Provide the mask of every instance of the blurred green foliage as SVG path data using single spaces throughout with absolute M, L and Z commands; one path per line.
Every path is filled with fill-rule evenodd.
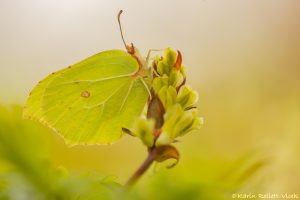
M 22 109 L 18 106 L 13 106 L 8 109 L 3 107 L 0 108 L 0 165 L 2 169 L 0 177 L 0 199 L 26 199 L 30 200 L 55 199 L 108 199 L 112 197 L 112 191 L 120 186 L 115 182 L 115 177 L 105 177 L 89 173 L 79 175 L 69 174 L 67 170 L 62 167 L 58 168 L 53 168 L 50 163 L 47 153 L 49 149 L 49 145 L 47 143 L 47 139 L 44 135 L 45 129 L 39 125 L 21 118 Z
M 35 123 L 21 118 L 22 108 L 19 106 L 11 106 L 9 107 L 0 107 L 0 199 L 23 200 L 41 200 L 45 199 L 49 200 L 87 199 L 150 199 L 148 200 L 157 199 L 176 200 L 187 199 L 191 200 L 230 199 L 233 192 L 242 189 L 247 181 L 258 170 L 265 165 L 263 161 L 259 161 L 249 162 L 248 157 L 242 158 L 234 163 L 228 168 L 228 172 L 218 178 L 209 180 L 185 179 L 184 176 L 176 176 L 168 174 L 169 170 L 165 169 L 166 164 L 156 168 L 154 175 L 144 179 L 129 191 L 125 191 L 116 181 L 116 176 L 107 176 L 94 172 L 72 173 L 63 167 L 56 167 L 52 166 L 49 156 L 49 139 L 45 133 L 49 130 Z M 215 172 L 221 175 L 220 170 Z M 203 173 L 199 170 L 199 174 Z

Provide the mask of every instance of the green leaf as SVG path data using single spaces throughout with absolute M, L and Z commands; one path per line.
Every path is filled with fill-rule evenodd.
M 24 111 L 24 117 L 33 119 L 39 121 L 52 129 L 64 137 L 67 143 L 72 145 L 79 144 L 108 144 L 117 141 L 122 135 L 122 127 L 131 128 L 136 117 L 140 116 L 146 103 L 148 95 L 147 86 L 144 79 L 137 75 L 139 69 L 139 65 L 136 59 L 126 52 L 119 50 L 112 50 L 99 53 L 85 60 L 67 68 L 54 73 L 43 80 L 34 88 L 26 103 Z

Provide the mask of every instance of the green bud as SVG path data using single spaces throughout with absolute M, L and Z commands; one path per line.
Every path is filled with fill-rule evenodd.
M 179 104 L 175 104 L 165 113 L 164 118 L 164 124 L 162 128 L 162 132 L 158 138 L 156 144 L 159 145 L 169 144 L 173 142 L 176 136 L 174 130 L 174 126 L 180 119 L 184 112 L 180 105 Z
M 179 71 L 174 68 L 173 68 L 170 73 L 169 76 L 169 85 L 174 86 L 175 88 L 180 85 L 183 81 L 184 77 L 183 76 L 180 72 L 181 71 Z
M 180 69 L 180 73 L 181 73 L 183 77 L 186 77 L 186 67 L 182 65 Z
M 184 114 L 175 126 L 174 129 L 174 130 L 176 137 L 178 136 L 182 136 L 192 131 L 200 129 L 201 124 L 200 122 L 200 118 L 197 117 L 197 114 L 195 110 L 191 110 L 193 111 L 186 111 Z
M 158 60 L 157 65 L 157 70 L 160 75 L 164 75 L 165 74 L 169 76 L 171 72 L 176 61 L 176 59 L 177 55 L 175 51 L 174 51 L 169 48 L 167 48 L 164 55 L 163 60 Z
M 161 57 L 160 56 L 156 54 L 154 58 L 154 62 L 157 64 L 160 60 L 161 62 Z
M 169 79 L 167 75 L 162 75 L 164 76 L 154 78 L 152 88 L 153 86 L 154 91 L 157 93 L 159 92 L 162 87 L 167 86 L 168 86 Z
M 165 74 L 159 77 L 156 77 L 153 79 L 153 83 L 152 87 L 153 87 L 155 92 L 157 93 L 161 90 L 160 89 L 166 86 L 173 86 L 175 88 L 179 86 L 183 81 L 183 76 L 178 70 L 172 69 L 170 72 L 169 76 L 168 76 Z
M 175 103 L 176 103 L 177 94 L 176 89 L 172 86 L 165 86 L 161 88 L 158 94 L 159 97 L 165 109 L 166 110 L 170 108 Z
M 137 137 L 141 139 L 141 140 L 147 147 L 151 147 L 153 144 L 154 142 L 153 129 L 154 131 L 155 121 L 154 119 L 139 119 L 135 122 L 134 127 L 134 133 Z
M 158 138 L 156 142 L 157 145 L 165 145 L 174 142 L 175 138 L 181 136 L 182 136 L 192 131 L 197 130 L 199 129 L 201 125 L 201 121 L 200 120 L 197 116 L 196 110 L 184 111 L 180 104 L 175 104 L 174 106 L 167 111 L 164 117 L 165 121 L 165 122 L 162 128 L 162 132 Z
M 165 56 L 164 60 L 166 60 L 167 64 L 172 67 L 173 67 L 176 61 L 177 55 L 177 53 L 170 48 L 166 48 L 165 51 Z
M 149 109 L 147 116 L 151 114 L 152 117 L 147 118 L 155 118 L 157 121 L 162 122 L 159 127 L 154 126 L 162 131 L 161 132 L 156 141 L 156 145 L 167 145 L 174 142 L 177 137 L 182 136 L 194 130 L 200 129 L 201 121 L 198 117 L 195 109 L 188 109 L 195 105 L 198 99 L 198 93 L 185 84 L 185 67 L 181 65 L 181 54 L 174 51 L 169 48 L 166 48 L 164 57 L 156 57 L 154 63 L 156 65 L 159 76 L 154 76 L 152 87 L 154 90 L 155 96 L 149 104 L 154 106 L 148 106 L 151 107 L 163 107 L 165 112 L 157 112 L 162 109 Z
M 174 138 L 172 136 L 165 132 L 162 132 L 158 138 L 156 142 L 156 146 L 159 146 L 171 144 L 174 140 Z
M 198 100 L 198 93 L 191 88 L 191 87 L 185 85 L 181 87 L 178 94 L 176 102 L 180 104 L 181 105 L 183 109 L 185 109 L 191 106 L 195 105 Z
M 165 60 L 158 62 L 157 66 L 157 70 L 160 75 L 165 75 L 163 74 L 169 75 L 171 70 L 171 68 Z

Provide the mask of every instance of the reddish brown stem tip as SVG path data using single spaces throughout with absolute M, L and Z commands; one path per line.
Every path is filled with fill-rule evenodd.
M 177 70 L 181 70 L 180 69 L 182 62 L 182 56 L 180 51 L 178 50 L 177 49 L 178 55 L 177 53 L 177 58 L 175 64 L 174 68 L 175 67 Z

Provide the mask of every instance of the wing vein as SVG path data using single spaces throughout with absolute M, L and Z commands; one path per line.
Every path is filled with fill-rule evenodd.
M 119 87 L 109 96 L 104 100 L 97 104 L 92 106 L 84 106 L 85 109 L 92 109 L 96 107 L 101 105 L 105 106 L 105 103 L 116 94 L 120 91 L 120 89 L 126 85 L 128 83 L 126 82 Z
M 110 80 L 118 78 L 128 77 L 132 75 L 133 74 L 124 74 L 126 75 L 122 75 L 110 77 L 102 78 L 94 80 L 77 80 L 63 83 L 58 86 L 69 84 L 71 84 L 85 82 L 91 83 L 100 82 L 108 80 Z
M 63 117 L 68 111 L 68 110 L 69 109 L 65 108 L 62 113 L 63 114 L 60 114 L 56 120 L 52 123 L 52 126 L 55 126 Z M 77 100 L 73 102 L 70 106 L 71 107 L 75 105 L 79 102 L 80 98 L 77 99 Z
M 125 97 L 122 103 L 118 112 L 119 114 L 123 108 L 125 104 L 132 89 L 134 82 L 135 81 L 132 81 L 129 87 Z

